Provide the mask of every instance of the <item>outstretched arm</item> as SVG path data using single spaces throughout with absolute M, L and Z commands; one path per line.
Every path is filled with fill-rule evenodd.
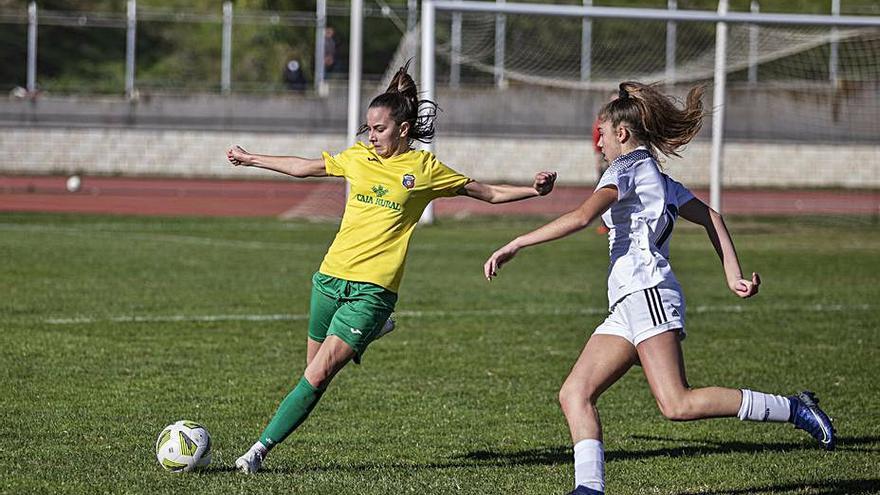
M 531 187 L 527 186 L 497 185 L 483 183 L 475 181 L 470 182 L 463 187 L 458 193 L 460 194 L 494 204 L 505 203 L 548 194 L 552 191 L 557 176 L 557 172 L 539 172 L 535 177 L 535 181 Z
M 728 286 L 733 293 L 742 298 L 747 298 L 757 294 L 761 282 L 759 274 L 753 272 L 750 280 L 744 279 L 734 245 L 721 214 L 710 208 L 705 203 L 695 198 L 681 206 L 679 213 L 681 217 L 704 227 L 711 242 L 722 262 Z
M 518 237 L 492 254 L 484 265 L 484 274 L 488 281 L 496 276 L 502 265 L 512 259 L 520 249 L 567 236 L 584 228 L 611 206 L 618 199 L 618 190 L 614 187 L 603 187 L 594 193 L 578 208 L 527 234 Z
M 314 177 L 323 177 L 327 176 L 323 158 L 315 159 L 309 159 L 292 156 L 276 156 L 252 154 L 237 145 L 227 150 L 227 159 L 235 166 L 248 166 L 261 168 L 274 171 L 299 178 Z

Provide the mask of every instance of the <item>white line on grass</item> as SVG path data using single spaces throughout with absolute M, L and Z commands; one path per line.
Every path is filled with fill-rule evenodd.
M 279 314 L 243 315 L 176 315 L 142 316 L 132 315 L 101 318 L 83 317 L 61 318 L 49 318 L 43 321 L 52 324 L 87 324 L 101 322 L 128 323 L 150 323 L 173 322 L 207 322 L 230 321 L 275 321 L 304 320 L 308 318 L 308 314 Z
M 124 217 L 126 220 L 115 222 L 110 221 L 74 222 L 69 221 L 53 222 L 48 222 L 37 224 L 6 222 L 0 222 L 0 229 L 15 230 L 31 227 L 67 229 L 72 228 L 122 232 L 135 230 L 164 232 L 170 229 L 193 231 L 212 231 L 216 229 L 201 223 L 194 225 L 190 222 L 168 224 L 162 221 L 150 222 L 139 222 L 131 221 L 131 217 Z M 218 226 L 226 230 L 235 230 L 261 232 L 280 232 L 298 230 L 303 230 L 311 224 L 302 222 L 279 222 L 271 221 L 267 222 L 253 221 L 232 222 L 227 218 Z
M 78 324 L 89 324 L 102 322 L 125 323 L 203 322 L 238 321 L 296 321 L 308 319 L 309 315 L 305 314 L 238 314 L 216 315 L 173 315 L 141 316 L 135 315 L 103 317 L 91 317 L 83 316 L 46 318 L 44 323 L 61 325 Z M 469 316 L 587 316 L 608 314 L 607 308 L 589 307 L 585 308 L 519 309 L 451 310 L 406 310 L 394 312 L 396 317 L 407 318 L 419 318 Z M 866 311 L 873 310 L 873 306 L 868 304 L 851 305 L 829 304 L 815 304 L 813 305 L 802 305 L 772 306 L 773 311 L 829 312 Z M 749 309 L 742 305 L 726 305 L 722 306 L 696 306 L 687 310 L 691 313 L 701 314 L 710 313 L 738 313 L 745 312 Z
M 262 250 L 271 249 L 290 252 L 295 251 L 304 252 L 325 251 L 329 245 L 329 239 L 325 242 L 280 241 L 276 242 L 241 240 L 189 235 L 149 233 L 139 232 L 128 232 L 120 230 L 97 230 L 67 227 L 8 224 L 0 224 L 0 231 L 19 231 L 44 234 L 62 235 L 91 238 L 98 236 L 108 236 L 117 241 L 125 240 L 155 242 L 164 244 L 171 243 L 177 243 L 222 248 L 232 248 Z M 417 243 L 409 247 L 411 251 L 476 251 L 489 253 L 500 242 L 488 241 L 484 243 L 470 241 L 466 243 L 451 242 L 447 244 L 429 243 Z
M 0 225 L 1 230 L 13 230 L 40 233 L 65 235 L 91 238 L 98 235 L 111 236 L 115 240 L 125 240 L 150 241 L 164 243 L 172 242 L 205 246 L 227 248 L 262 249 L 297 250 L 308 251 L 326 248 L 326 243 L 278 242 L 252 241 L 185 235 L 145 233 L 117 231 L 35 226 L 16 226 L 12 228 L 6 225 Z

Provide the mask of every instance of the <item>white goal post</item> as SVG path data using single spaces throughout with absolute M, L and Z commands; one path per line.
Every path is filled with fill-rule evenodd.
M 436 23 L 438 11 L 462 13 L 475 13 L 499 15 L 511 14 L 581 18 L 585 21 L 595 19 L 616 19 L 620 20 L 681 22 L 688 21 L 716 23 L 715 44 L 712 143 L 710 166 L 710 203 L 714 209 L 721 211 L 721 184 L 724 108 L 726 99 L 725 84 L 727 73 L 725 49 L 727 24 L 774 25 L 863 28 L 880 28 L 880 16 L 855 16 L 788 14 L 774 14 L 751 12 L 729 12 L 727 6 L 729 0 L 720 0 L 717 12 L 707 11 L 604 7 L 588 6 L 453 0 L 424 0 L 422 4 L 421 21 L 421 87 L 425 98 L 434 100 L 436 95 L 436 46 L 437 42 Z M 433 144 L 427 144 L 424 149 L 433 150 Z

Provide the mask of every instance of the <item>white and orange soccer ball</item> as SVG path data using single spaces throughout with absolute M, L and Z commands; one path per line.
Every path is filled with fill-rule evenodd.
M 155 448 L 158 462 L 164 469 L 174 472 L 186 472 L 206 466 L 211 462 L 211 440 L 208 431 L 201 425 L 192 421 L 182 420 L 174 423 L 163 429 L 157 440 Z

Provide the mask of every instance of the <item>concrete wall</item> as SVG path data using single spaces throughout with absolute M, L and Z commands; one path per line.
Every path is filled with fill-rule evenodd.
M 239 144 L 252 151 L 267 154 L 294 154 L 315 158 L 324 150 L 335 152 L 343 149 L 346 142 L 344 134 L 302 133 L 283 134 L 247 131 L 206 131 L 116 128 L 5 128 L 0 133 L 1 173 L 24 174 L 63 174 L 78 172 L 89 174 L 197 177 L 262 178 L 284 178 L 278 174 L 259 170 L 234 168 L 225 161 L 225 151 L 230 145 Z M 726 186 L 763 187 L 831 187 L 880 188 L 880 146 L 872 144 L 824 144 L 733 141 L 725 145 L 723 181 Z M 441 160 L 463 173 L 484 181 L 528 182 L 537 170 L 558 170 L 561 184 L 588 184 L 596 181 L 595 159 L 588 139 L 558 138 L 522 138 L 443 136 L 437 139 L 436 152 Z M 692 187 L 708 185 L 709 143 L 701 140 L 690 144 L 680 159 L 670 159 L 664 166 L 670 174 Z
M 322 150 L 339 151 L 345 146 L 346 88 L 335 88 L 326 99 L 308 95 L 219 95 L 152 96 L 131 102 L 120 98 L 41 96 L 37 99 L 0 99 L 0 173 L 35 174 L 82 172 L 98 174 L 205 177 L 277 177 L 271 173 L 230 168 L 224 161 L 225 148 L 236 143 L 259 153 L 318 156 Z M 880 187 L 880 83 L 847 83 L 840 86 L 768 83 L 757 86 L 731 85 L 727 101 L 725 126 L 724 183 L 734 186 Z M 455 91 L 439 87 L 437 99 L 443 109 L 438 118 L 437 151 L 440 159 L 463 172 L 487 181 L 527 182 L 536 169 L 558 169 L 564 183 L 588 184 L 595 181 L 595 160 L 589 141 L 592 122 L 599 106 L 608 100 L 609 92 L 512 87 L 500 92 L 488 87 Z M 708 184 L 710 119 L 704 120 L 704 128 L 681 158 L 668 160 L 668 171 L 694 187 Z M 364 107 L 379 89 L 364 88 Z M 686 88 L 673 88 L 680 97 Z
M 347 95 L 344 87 L 335 89 L 325 98 L 298 94 L 276 95 L 230 95 L 146 96 L 132 103 L 122 98 L 100 97 L 70 97 L 43 95 L 36 99 L 0 99 L 0 128 L 51 127 L 202 130 L 301 133 L 342 133 L 346 131 Z M 726 103 L 725 138 L 734 141 L 817 142 L 880 144 L 880 83 L 851 84 L 834 89 L 825 85 L 813 87 L 798 85 L 792 88 L 768 83 L 757 87 L 731 85 Z M 453 90 L 440 87 L 436 99 L 442 109 L 436 122 L 440 136 L 457 135 L 575 138 L 589 136 L 598 108 L 609 100 L 609 91 L 582 91 L 513 86 L 500 92 L 490 88 Z M 377 88 L 366 88 L 361 96 L 364 108 L 377 92 Z M 710 135 L 711 119 L 706 119 L 700 137 L 707 140 Z M 708 92 L 702 100 L 707 108 L 711 105 L 712 95 Z M 673 88 L 671 92 L 683 98 L 686 88 Z

